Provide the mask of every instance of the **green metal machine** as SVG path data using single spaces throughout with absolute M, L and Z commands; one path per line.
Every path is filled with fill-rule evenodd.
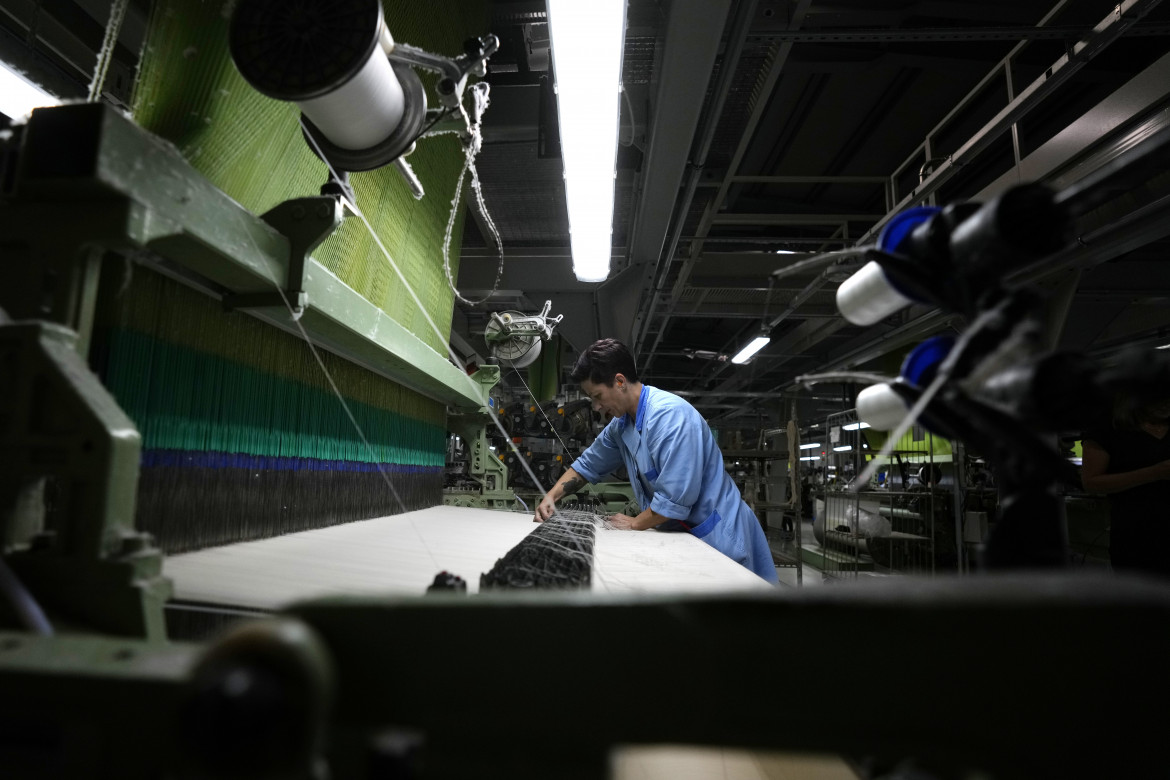
M 476 412 L 459 412 L 448 415 L 448 428 L 466 442 L 469 448 L 468 459 L 468 475 L 478 487 L 464 490 L 444 490 L 443 505 L 452 506 L 512 510 L 520 507 L 512 490 L 507 487 L 508 470 L 505 464 L 491 451 L 487 433 L 488 426 L 496 424 L 490 417 L 490 406 Z M 472 379 L 482 385 L 485 398 L 499 380 L 501 371 L 498 366 L 482 366 L 472 375 Z
M 368 368 L 466 411 L 483 406 L 488 385 L 469 382 L 462 372 L 312 260 L 307 254 L 341 222 L 341 207 L 334 197 L 309 197 L 283 203 L 259 218 L 245 211 L 195 172 L 175 151 L 109 107 L 93 104 L 38 110 L 7 144 L 4 180 L 10 182 L 0 220 L 4 266 L 0 305 L 6 319 L 0 326 L 0 394 L 5 412 L 0 418 L 0 536 L 7 564 L 61 620 L 119 635 L 163 639 L 162 607 L 170 587 L 160 576 L 161 558 L 150 539 L 133 528 L 141 437 L 83 360 L 91 334 L 98 279 L 104 258 L 134 255 L 221 298 L 226 308 L 247 308 L 260 318 L 291 329 L 293 316 L 314 340 Z M 45 517 L 46 489 L 59 509 Z

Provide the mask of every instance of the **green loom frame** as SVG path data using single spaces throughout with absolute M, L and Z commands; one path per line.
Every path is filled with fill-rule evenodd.
M 482 409 L 487 399 L 484 387 L 305 253 L 339 223 L 339 210 L 329 208 L 329 198 L 302 198 L 311 225 L 301 225 L 285 203 L 259 218 L 215 187 L 169 144 L 146 132 L 114 109 L 96 103 L 35 110 L 21 138 L 12 199 L 0 215 L 0 229 L 7 243 L 33 255 L 29 260 L 70 283 L 56 285 L 49 318 L 79 330 L 81 350 L 87 347 L 98 260 L 107 250 L 130 256 L 299 337 L 299 330 L 282 301 L 271 299 L 277 289 L 287 290 L 290 304 L 304 306 L 300 324 L 316 344 L 367 369 L 458 410 Z M 44 274 L 28 267 L 9 281 L 25 289 L 10 299 L 26 302 L 8 313 L 16 319 L 45 318 Z M 324 231 L 315 241 L 303 234 Z

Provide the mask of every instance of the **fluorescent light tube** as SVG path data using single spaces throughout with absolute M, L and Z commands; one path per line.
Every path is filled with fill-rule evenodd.
M 36 85 L 5 63 L 0 63 L 0 112 L 15 120 L 24 117 L 35 108 L 60 105 L 61 100 Z
M 769 343 L 770 337 L 761 335 L 757 337 L 732 358 L 731 362 L 735 364 L 745 364 L 758 352 Z
M 805 456 L 807 457 L 802 457 L 798 460 L 805 461 L 813 461 L 820 460 L 820 456 Z
M 619 124 L 622 55 L 624 50 L 625 0 L 547 0 L 548 16 L 556 88 L 573 268 L 577 280 L 584 282 L 601 282 L 608 277 L 611 253 L 616 159 Z
M 807 443 L 799 446 L 799 449 L 811 449 L 816 448 L 822 445 L 819 443 Z
M 842 426 L 842 429 L 848 431 L 868 428 L 872 427 L 868 423 L 861 422 L 849 424 Z
M 834 447 L 833 450 L 835 452 L 840 452 L 849 451 L 853 449 L 853 447 L 848 445 L 844 445 L 842 446 Z

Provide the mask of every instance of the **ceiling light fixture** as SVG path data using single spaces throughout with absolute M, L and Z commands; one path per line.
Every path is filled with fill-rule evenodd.
M 819 443 L 808 443 L 799 445 L 799 449 L 811 449 L 820 447 L 822 445 Z
M 611 256 L 616 157 L 619 128 L 619 111 L 626 5 L 625 0 L 547 0 L 548 16 L 555 79 L 574 276 L 581 282 L 602 282 L 608 277 Z
M 820 456 L 806 456 L 798 458 L 801 461 L 813 461 L 820 460 Z
M 0 63 L 0 111 L 13 120 L 20 119 L 36 108 L 61 105 L 61 100 L 34 84 L 23 75 L 5 63 Z
M 765 346 L 770 342 L 770 336 L 765 332 L 761 332 L 746 346 L 735 355 L 731 360 L 732 364 L 742 365 L 748 362 Z
M 835 452 L 842 452 L 849 451 L 853 449 L 853 447 L 848 445 L 844 445 L 842 446 L 834 447 L 833 450 Z
M 842 426 L 842 430 L 851 431 L 860 429 L 871 428 L 870 424 L 863 422 L 858 422 Z

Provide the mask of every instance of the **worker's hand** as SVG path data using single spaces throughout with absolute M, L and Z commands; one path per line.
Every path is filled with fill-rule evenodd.
M 620 530 L 637 530 L 635 526 L 635 519 L 624 514 L 617 513 L 606 518 L 612 528 Z
M 544 522 L 551 518 L 555 510 L 555 501 L 547 492 L 537 507 L 534 518 L 534 522 Z

